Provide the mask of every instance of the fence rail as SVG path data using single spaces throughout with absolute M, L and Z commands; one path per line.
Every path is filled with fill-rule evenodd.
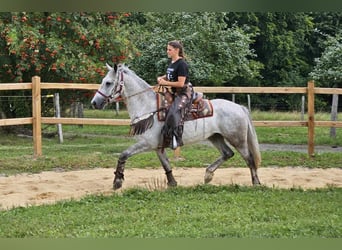
M 33 132 L 33 144 L 34 156 L 38 157 L 42 155 L 42 135 L 41 124 L 64 124 L 87 125 L 130 125 L 130 119 L 117 119 L 71 118 L 41 117 L 41 89 L 68 89 L 97 90 L 99 86 L 98 84 L 70 83 L 42 83 L 40 77 L 34 76 L 31 83 L 6 83 L 0 84 L 0 91 L 7 90 L 32 90 L 32 117 L 22 118 L 0 119 L 0 126 L 7 126 L 28 124 L 32 124 Z M 314 117 L 315 113 L 314 104 L 314 99 L 316 94 L 335 94 L 342 95 L 342 88 L 314 88 L 314 81 L 309 81 L 307 87 L 195 87 L 195 91 L 206 93 L 230 93 L 234 94 L 241 93 L 254 93 L 263 94 L 267 93 L 288 94 L 307 94 L 307 112 L 308 116 L 307 121 L 253 121 L 255 126 L 266 127 L 308 127 L 308 152 L 309 156 L 314 156 L 314 132 L 315 126 L 320 127 L 335 127 L 342 128 L 342 122 L 336 121 L 315 121 Z

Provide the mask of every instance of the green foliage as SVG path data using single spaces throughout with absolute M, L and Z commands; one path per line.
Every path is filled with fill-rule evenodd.
M 330 37 L 325 41 L 326 46 L 324 51 L 321 57 L 316 59 L 316 64 L 313 70 L 310 74 L 313 79 L 317 80 L 319 84 L 323 84 L 324 86 L 335 87 L 342 87 L 342 70 L 341 72 L 342 64 L 342 29 L 340 33 L 335 36 L 337 37 Z
M 227 14 L 227 22 L 231 25 L 248 25 L 250 31 L 254 36 L 254 41 L 251 45 L 257 55 L 257 60 L 265 67 L 260 71 L 264 79 L 260 81 L 263 86 L 275 86 L 279 85 L 286 86 L 300 86 L 306 83 L 305 79 L 307 78 L 310 62 L 306 58 L 305 49 L 308 45 L 307 38 L 312 30 L 313 26 L 312 19 L 305 13 L 262 12 L 263 13 L 231 13 Z
M 25 208 L 17 208 L 6 211 L 0 211 L 0 237 L 22 238 L 27 237 L 52 238 L 185 238 L 284 238 L 339 238 L 342 234 L 341 207 L 342 189 L 333 187 L 306 191 L 294 188 L 288 190 L 262 187 L 247 187 L 235 185 L 218 187 L 209 185 L 202 185 L 185 189 L 180 187 L 163 191 L 149 191 L 145 189 L 129 189 L 120 194 L 115 194 L 108 196 L 88 196 L 78 201 L 63 201 L 53 205 Z
M 83 82 L 94 83 L 99 82 L 106 72 L 104 62 L 121 62 L 127 60 L 136 50 L 128 38 L 128 28 L 124 21 L 131 15 L 127 13 L 93 13 L 75 12 L 71 13 L 45 12 L 12 12 L 10 13 L 0 13 L 0 82 L 31 82 L 31 78 L 36 75 L 40 75 L 42 82 Z M 64 100 L 78 99 L 82 101 L 84 92 L 80 91 L 60 91 Z M 0 106 L 0 109 L 10 117 L 8 110 L 10 104 L 16 108 L 21 107 L 19 98 L 9 101 L 4 99 Z M 30 112 L 30 108 L 26 112 L 27 117 Z
M 136 45 L 141 52 L 141 57 L 135 58 L 132 62 L 137 73 L 152 84 L 153 84 L 157 75 L 163 74 L 167 65 L 166 45 L 169 40 L 180 40 L 184 45 L 186 57 L 190 65 L 191 77 L 191 81 L 196 85 L 220 85 L 227 81 L 231 80 L 238 76 L 248 79 L 252 79 L 259 76 L 258 70 L 262 66 L 252 59 L 256 56 L 249 47 L 252 42 L 250 35 L 241 28 L 236 26 L 229 28 L 225 22 L 225 13 L 204 12 L 198 13 L 181 13 L 147 13 L 144 15 L 145 21 L 142 25 L 136 25 Z
M 1 12 L 0 17 L 0 82 L 30 82 L 32 76 L 39 75 L 43 81 L 58 82 L 99 82 L 105 73 L 105 62 L 113 63 L 126 62 L 143 78 L 153 85 L 157 76 L 163 74 L 167 65 L 166 48 L 167 42 L 174 39 L 180 40 L 184 43 L 186 56 L 190 65 L 191 80 L 195 85 L 214 86 L 226 85 L 233 86 L 305 86 L 310 77 L 315 78 L 321 87 L 339 86 L 341 79 L 340 67 L 341 61 L 341 14 L 337 12 L 290 13 L 286 12 L 187 12 L 159 13 L 75 12 L 71 13 L 47 12 Z M 30 116 L 30 101 L 26 98 L 31 94 L 27 91 L 2 91 L 0 96 L 17 96 L 0 99 L 0 111 L 7 117 Z M 293 109 L 298 99 L 295 95 L 284 99 L 281 95 L 271 94 L 252 100 L 263 109 Z M 93 95 L 92 91 L 80 91 L 61 91 L 61 102 L 69 104 L 79 100 L 89 103 L 89 97 Z M 317 96 L 320 108 L 325 109 L 330 102 L 330 96 Z M 43 94 L 50 94 L 50 89 Z
M 42 81 L 56 81 L 67 82 L 71 81 L 82 82 L 98 82 L 105 73 L 104 64 L 105 61 L 116 62 L 124 60 L 134 52 L 134 48 L 127 37 L 128 34 L 126 26 L 122 23 L 122 19 L 129 17 L 128 13 L 62 13 L 55 12 L 51 13 L 46 12 L 32 13 L 13 13 L 2 13 L 0 17 L 1 37 L 1 42 L 4 46 L 1 47 L 1 61 L 9 64 L 3 64 L 0 72 L 2 81 L 13 82 L 31 81 L 31 77 L 38 74 L 42 79 Z

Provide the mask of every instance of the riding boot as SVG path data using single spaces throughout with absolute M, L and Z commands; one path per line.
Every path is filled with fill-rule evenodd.
M 175 132 L 177 143 L 179 147 L 182 146 L 183 146 L 183 142 L 182 138 L 183 132 L 183 126 L 184 128 L 183 124 L 179 125 L 178 125 L 175 130 Z
M 165 148 L 169 147 L 172 142 L 171 137 L 171 136 L 168 132 L 167 126 L 164 125 L 161 131 L 158 147 L 159 148 Z

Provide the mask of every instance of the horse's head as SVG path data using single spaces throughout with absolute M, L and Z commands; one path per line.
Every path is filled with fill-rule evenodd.
M 106 104 L 120 100 L 121 92 L 120 87 L 121 89 L 123 84 L 118 75 L 118 66 L 116 65 L 115 64 L 113 68 L 108 64 L 106 64 L 108 71 L 106 75 L 102 80 L 101 84 L 99 88 L 91 101 L 92 106 L 96 108 L 97 109 L 102 109 L 104 108 Z

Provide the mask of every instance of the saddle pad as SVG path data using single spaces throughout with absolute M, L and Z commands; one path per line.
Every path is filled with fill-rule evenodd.
M 212 116 L 214 111 L 210 100 L 208 99 L 202 99 L 196 103 L 192 103 L 191 109 L 189 113 L 186 116 L 184 120 L 187 121 L 194 120 L 198 119 Z M 161 94 L 155 96 L 157 96 L 157 106 L 158 110 L 160 110 L 157 114 L 159 122 L 160 121 L 165 121 L 166 114 L 169 107 L 170 107 L 170 103 L 166 100 L 165 96 Z

